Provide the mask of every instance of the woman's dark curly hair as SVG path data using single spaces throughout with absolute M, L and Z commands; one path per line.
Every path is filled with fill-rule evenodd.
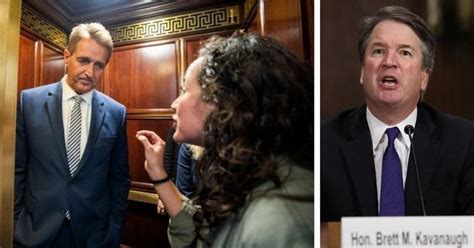
M 204 145 L 206 150 L 199 162 L 197 195 L 195 201 L 203 207 L 194 217 L 198 236 L 202 239 L 201 230 L 211 228 L 234 213 L 245 204 L 247 195 L 257 186 L 265 181 L 272 180 L 277 188 L 284 180 L 277 175 L 275 159 L 282 156 L 286 157 L 303 167 L 314 169 L 314 118 L 314 86 L 312 69 L 286 48 L 273 39 L 251 34 L 236 34 L 229 38 L 213 37 L 207 41 L 200 51 L 202 66 L 198 80 L 202 89 L 204 101 L 213 102 L 216 106 L 204 125 Z

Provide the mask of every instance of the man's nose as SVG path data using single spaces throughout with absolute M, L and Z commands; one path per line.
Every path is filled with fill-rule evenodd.
M 87 65 L 85 69 L 85 73 L 88 77 L 92 77 L 90 76 L 94 75 L 94 65 L 95 64 L 91 63 Z
M 388 67 L 396 67 L 397 65 L 396 53 L 392 51 L 387 51 L 387 52 L 384 57 L 383 64 L 383 66 Z

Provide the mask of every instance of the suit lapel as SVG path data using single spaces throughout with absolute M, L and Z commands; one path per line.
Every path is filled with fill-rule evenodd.
M 417 121 L 414 134 L 414 140 L 416 156 L 421 187 L 424 196 L 426 196 L 438 157 L 441 142 L 436 135 L 436 127 L 424 105 L 419 105 Z M 406 182 L 405 186 L 406 206 L 407 215 L 422 214 L 421 204 L 414 164 L 413 154 L 410 151 L 410 156 Z
M 60 81 L 53 90 L 51 90 L 46 98 L 46 108 L 48 117 L 52 130 L 56 130 L 57 135 L 53 138 L 56 142 L 59 152 L 59 154 L 65 165 L 69 165 L 68 164 L 65 145 L 64 135 L 64 131 L 62 115 L 62 89 Z M 69 175 L 69 171 L 67 166 L 66 166 L 67 170 L 64 171 Z
M 350 117 L 346 123 L 344 123 L 342 128 L 348 128 L 347 133 L 348 137 L 349 137 L 346 143 L 342 145 L 342 153 L 347 164 L 349 173 L 352 180 L 355 191 L 362 215 L 367 216 L 373 216 L 378 214 L 377 205 L 376 177 L 372 149 L 372 145 L 370 133 L 367 123 L 365 113 L 365 107 L 361 107 Z
M 80 171 L 90 156 L 93 150 L 95 145 L 103 123 L 105 116 L 105 110 L 104 103 L 97 92 L 94 90 L 92 99 L 91 110 L 91 120 L 88 139 L 83 155 L 80 162 L 78 166 L 77 173 Z

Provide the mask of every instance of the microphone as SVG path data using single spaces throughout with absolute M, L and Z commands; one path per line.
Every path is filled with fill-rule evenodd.
M 412 136 L 413 136 L 414 131 L 414 127 L 411 125 L 406 125 L 404 129 L 404 132 L 409 136 L 411 144 L 411 148 L 410 149 L 412 153 L 414 160 L 415 172 L 417 180 L 418 187 L 420 198 L 421 205 L 422 207 L 423 215 L 426 216 L 426 214 L 424 202 L 419 175 L 417 161 L 415 151 L 414 140 Z

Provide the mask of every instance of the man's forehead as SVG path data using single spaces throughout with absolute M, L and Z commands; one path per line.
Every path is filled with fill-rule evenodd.
M 402 22 L 391 20 L 384 20 L 375 25 L 375 26 L 372 31 L 370 37 L 379 35 L 383 34 L 386 35 L 390 34 L 394 36 L 395 37 L 402 39 L 415 38 L 415 37 L 420 40 L 421 40 L 419 36 L 413 28 L 407 24 Z
M 423 43 L 421 39 L 411 27 L 406 24 L 400 22 L 392 21 L 382 21 L 374 27 L 369 38 L 368 46 L 379 45 L 395 45 L 398 47 L 413 47 L 411 48 L 421 47 Z

